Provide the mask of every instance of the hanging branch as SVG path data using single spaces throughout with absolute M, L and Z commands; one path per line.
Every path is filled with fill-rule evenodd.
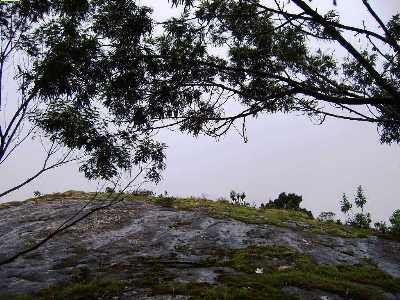
M 0 266 L 8 264 L 25 255 L 35 250 L 36 250 L 61 233 L 72 227 L 96 212 L 107 209 L 125 200 L 127 196 L 125 192 L 138 178 L 142 173 L 144 169 L 142 167 L 134 178 L 133 178 L 126 184 L 124 188 L 119 191 L 117 195 L 114 196 L 111 194 L 104 200 L 109 202 L 91 209 L 80 216 L 79 215 L 86 209 L 88 205 L 96 199 L 99 193 L 97 191 L 95 194 L 81 209 L 66 220 L 56 229 L 44 238 L 32 246 L 24 250 L 20 251 L 8 258 L 0 262 Z

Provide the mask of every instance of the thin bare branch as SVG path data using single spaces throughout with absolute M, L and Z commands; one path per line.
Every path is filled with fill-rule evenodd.
M 63 165 L 71 162 L 80 160 L 81 158 L 82 157 L 77 157 L 69 159 L 68 158 L 70 154 L 70 152 L 67 153 L 67 154 L 63 156 L 63 158 L 52 164 L 48 166 L 48 162 L 50 158 L 49 153 L 47 153 L 45 160 L 41 169 L 38 171 L 32 176 L 27 179 L 21 183 L 5 191 L 0 193 L 0 197 L 2 197 L 14 191 L 31 182 L 47 171 L 53 169 L 57 168 Z
M 58 228 L 34 245 L 24 250 L 19 252 L 8 258 L 0 262 L 0 266 L 8 264 L 14 261 L 20 257 L 37 249 L 46 243 L 57 235 L 72 227 L 81 221 L 85 219 L 96 212 L 102 210 L 109 208 L 125 200 L 127 196 L 125 192 L 132 184 L 142 173 L 144 169 L 142 167 L 136 176 L 128 182 L 124 188 L 112 199 L 113 194 L 110 194 L 106 200 L 110 202 L 96 207 L 83 214 L 82 216 L 78 217 L 81 212 L 83 212 L 86 207 L 82 208 L 76 213 L 61 224 Z M 98 194 L 97 191 L 92 200 L 97 197 Z
M 400 52 L 400 47 L 396 40 L 393 37 L 382 20 L 376 13 L 367 0 L 362 0 L 362 1 L 364 5 L 367 9 L 369 13 L 370 13 L 380 26 L 384 32 L 388 41 L 386 42 L 394 48 L 396 52 Z

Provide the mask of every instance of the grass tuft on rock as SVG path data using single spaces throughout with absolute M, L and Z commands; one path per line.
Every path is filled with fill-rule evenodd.
M 294 210 L 280 209 L 263 209 L 252 207 L 234 205 L 226 201 L 216 201 L 193 198 L 168 198 L 167 205 L 165 203 L 165 198 L 152 197 L 151 201 L 155 204 L 183 210 L 205 210 L 210 216 L 218 218 L 231 218 L 245 223 L 254 224 L 270 224 L 285 227 L 292 225 L 300 229 L 304 229 L 313 233 L 328 234 L 343 237 L 366 237 L 374 233 L 372 230 L 364 229 L 333 223 L 325 223 L 314 219 L 304 212 Z
M 284 287 L 294 287 L 309 291 L 317 290 L 341 296 L 345 299 L 375 300 L 386 299 L 385 293 L 400 293 L 400 279 L 394 278 L 372 265 L 335 266 L 331 265 L 319 265 L 309 257 L 301 254 L 290 248 L 269 246 L 267 247 L 255 247 L 227 252 L 220 252 L 221 256 L 228 256 L 230 260 L 224 260 L 216 257 L 212 260 L 207 260 L 204 265 L 231 267 L 240 273 L 233 275 L 221 275 L 217 285 L 212 285 L 196 283 L 178 284 L 171 282 L 168 285 L 169 290 L 164 287 L 164 292 L 177 294 L 188 295 L 193 299 L 269 299 L 275 300 L 284 299 L 299 299 L 297 295 L 290 295 L 284 292 Z M 256 273 L 257 269 L 262 270 L 262 273 Z

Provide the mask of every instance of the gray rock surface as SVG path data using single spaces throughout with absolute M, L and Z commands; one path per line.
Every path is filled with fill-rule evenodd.
M 342 238 L 325 235 L 318 235 L 290 226 L 286 228 L 269 225 L 246 224 L 232 219 L 216 219 L 206 215 L 204 211 L 180 211 L 155 205 L 145 201 L 129 201 L 117 205 L 105 211 L 99 212 L 54 238 L 39 249 L 24 256 L 9 264 L 0 267 L 0 290 L 2 294 L 26 293 L 38 291 L 51 285 L 68 281 L 78 276 L 85 276 L 85 272 L 96 273 L 90 275 L 101 275 L 105 270 L 114 269 L 123 277 L 133 273 L 139 275 L 145 273 L 154 261 L 162 262 L 170 267 L 177 276 L 176 280 L 183 282 L 215 282 L 219 272 L 236 272 L 228 268 L 221 270 L 214 268 L 192 268 L 200 261 L 208 257 L 208 249 L 238 249 L 254 245 L 275 245 L 290 246 L 305 254 L 312 256 L 317 262 L 325 264 L 357 264 L 367 259 L 394 277 L 400 277 L 400 243 L 375 237 L 363 238 Z M 22 205 L 0 210 L 0 261 L 17 252 L 25 249 L 49 234 L 67 219 L 80 210 L 85 203 L 80 200 L 56 200 L 37 204 L 29 202 Z M 137 291 L 131 291 L 131 297 L 125 299 L 135 299 Z M 331 299 L 339 299 L 332 295 L 325 295 Z M 314 295 L 311 291 L 308 299 L 313 299 Z M 147 299 L 162 299 L 153 297 Z

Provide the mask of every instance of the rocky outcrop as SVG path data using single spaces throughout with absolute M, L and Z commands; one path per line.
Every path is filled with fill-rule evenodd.
M 381 239 L 372 235 L 365 238 L 345 238 L 313 233 L 295 225 L 284 227 L 266 224 L 248 224 L 232 219 L 220 219 L 212 217 L 204 210 L 198 209 L 187 211 L 156 205 L 150 201 L 126 201 L 93 215 L 52 239 L 40 248 L 8 264 L 0 266 L 0 295 L 31 294 L 52 286 L 95 278 L 109 277 L 131 283 L 114 299 L 187 299 L 185 295 L 169 295 L 164 291 L 152 291 L 151 287 L 141 284 L 134 285 L 142 278 L 154 272 L 154 265 L 162 268 L 163 274 L 170 274 L 162 280 L 179 284 L 196 283 L 209 286 L 218 285 L 221 278 L 243 275 L 243 270 L 223 261 L 230 261 L 229 255 L 221 253 L 254 247 L 284 247 L 281 249 L 292 249 L 295 253 L 309 257 L 318 265 L 338 266 L 367 264 L 376 266 L 394 280 L 400 277 L 400 242 Z M 0 209 L 0 261 L 28 247 L 45 237 L 54 230 L 65 220 L 80 210 L 87 203 L 82 200 L 67 199 L 38 202 L 30 201 L 17 206 Z M 308 290 L 301 286 L 295 286 L 291 284 L 281 289 L 288 295 L 302 295 L 303 299 L 345 299 L 344 295 L 337 294 L 319 289 Z M 271 257 L 270 267 L 283 273 L 287 269 L 294 268 L 294 263 L 281 258 Z M 385 292 L 386 299 L 400 299 L 400 293 L 395 288 Z M 214 264 L 209 263 L 214 257 Z

